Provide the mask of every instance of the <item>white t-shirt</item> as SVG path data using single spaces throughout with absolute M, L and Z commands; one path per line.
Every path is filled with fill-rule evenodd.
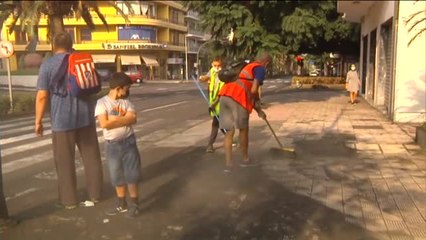
M 107 95 L 97 100 L 95 111 L 95 117 L 102 115 L 107 115 L 124 116 L 128 112 L 135 112 L 134 105 L 127 99 L 121 99 L 113 100 Z M 119 140 L 128 137 L 133 134 L 133 128 L 130 126 L 121 127 L 112 129 L 103 129 L 104 140 Z

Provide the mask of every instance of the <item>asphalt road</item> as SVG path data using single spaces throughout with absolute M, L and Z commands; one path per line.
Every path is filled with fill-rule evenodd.
M 142 160 L 142 182 L 140 188 L 142 215 L 136 219 L 130 220 L 122 216 L 107 217 L 103 212 L 114 205 L 114 192 L 108 180 L 105 163 L 104 166 L 105 180 L 103 201 L 94 207 L 83 207 L 73 210 L 63 210 L 55 207 L 57 197 L 56 186 L 56 176 L 52 159 L 48 120 L 46 119 L 46 137 L 36 138 L 33 133 L 33 118 L 29 117 L 5 121 L 0 124 L 3 166 L 5 190 L 10 213 L 23 221 L 18 226 L 0 235 L 0 239 L 151 239 L 253 239 L 248 236 L 264 236 L 258 239 L 296 239 L 291 236 L 269 229 L 272 223 L 278 222 L 283 215 L 279 204 L 285 192 L 258 172 L 249 171 L 230 178 L 222 173 L 224 153 L 206 154 L 205 149 L 207 138 L 210 132 L 210 119 L 207 113 L 207 105 L 196 86 L 190 82 L 180 84 L 143 84 L 131 88 L 131 99 L 138 111 L 138 122 L 134 127 Z M 278 101 L 284 96 L 280 93 L 290 85 L 288 80 L 266 81 L 264 88 L 264 98 L 268 101 Z M 81 201 L 87 200 L 84 184 L 84 172 L 79 161 L 76 161 L 78 176 L 79 193 Z M 258 206 L 254 212 L 238 211 L 243 204 Z M 250 191 L 259 197 L 246 200 Z M 103 140 L 99 129 L 99 139 L 103 155 Z M 294 221 L 294 227 L 303 226 L 303 222 Z M 222 137 L 219 136 L 216 146 L 221 146 Z M 257 126 L 253 126 L 254 130 L 252 134 L 256 134 Z M 302 204 L 296 200 L 295 205 Z

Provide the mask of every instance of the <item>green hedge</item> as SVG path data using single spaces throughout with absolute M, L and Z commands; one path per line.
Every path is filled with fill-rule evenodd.
M 3 118 L 7 117 L 7 118 L 29 114 L 34 114 L 35 108 L 35 100 L 36 92 L 22 92 L 18 93 L 13 93 L 13 100 L 14 108 L 12 113 L 8 113 L 10 109 L 10 100 L 8 94 L 2 94 L 0 98 L 0 117 Z M 99 98 L 108 93 L 109 89 L 104 88 L 94 97 Z
M 330 77 L 320 76 L 316 77 L 304 76 L 293 76 L 292 80 L 292 84 L 296 84 L 297 80 L 298 81 L 303 84 L 345 84 L 345 78 L 343 77 Z
M 38 75 L 39 69 L 27 69 L 23 70 L 11 71 L 11 75 L 13 76 L 20 75 Z M 1 71 L 0 74 L 2 76 L 6 76 L 8 75 L 7 71 Z
M 13 113 L 9 114 L 8 113 L 10 109 L 10 101 L 9 96 L 5 94 L 0 97 L 0 116 L 3 117 L 10 115 L 18 115 L 25 114 L 34 113 L 35 99 L 35 92 L 27 92 L 29 93 L 24 93 L 14 94 L 13 97 L 13 102 L 14 106 Z

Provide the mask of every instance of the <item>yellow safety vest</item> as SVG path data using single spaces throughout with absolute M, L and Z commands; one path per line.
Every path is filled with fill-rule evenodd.
M 209 93 L 209 102 L 210 106 L 218 97 L 218 94 L 220 90 L 224 85 L 225 83 L 219 80 L 218 76 L 218 73 L 214 71 L 214 68 L 211 68 L 210 70 L 210 74 Z M 220 104 L 217 104 L 214 110 L 216 115 L 219 115 L 220 111 Z M 215 115 L 211 112 L 210 115 L 213 116 Z

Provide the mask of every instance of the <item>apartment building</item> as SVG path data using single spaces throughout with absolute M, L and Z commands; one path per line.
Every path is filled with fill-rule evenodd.
M 115 8 L 103 1 L 98 1 L 100 11 L 107 20 L 108 26 L 104 25 L 96 14 L 92 13 L 95 29 L 89 29 L 83 19 L 77 19 L 72 16 L 64 18 L 65 30 L 73 36 L 74 47 L 77 51 L 88 52 L 92 54 L 97 68 L 106 73 L 118 71 L 141 71 L 144 79 L 184 79 L 186 49 L 185 44 L 187 31 L 187 26 L 185 22 L 186 10 L 180 2 L 176 1 L 130 1 L 134 14 L 128 9 L 124 1 L 116 1 L 115 4 L 128 16 L 130 23 L 128 24 Z M 15 54 L 10 58 L 11 70 L 25 69 L 27 67 L 25 57 L 28 53 L 25 49 L 28 43 L 28 36 L 20 29 L 19 22 L 14 32 L 9 35 L 8 30 L 12 19 L 8 19 L 2 29 L 2 39 L 10 41 L 14 44 Z M 47 18 L 42 18 L 39 24 L 39 41 L 36 49 L 37 53 L 43 58 L 51 56 L 51 46 L 47 41 Z

